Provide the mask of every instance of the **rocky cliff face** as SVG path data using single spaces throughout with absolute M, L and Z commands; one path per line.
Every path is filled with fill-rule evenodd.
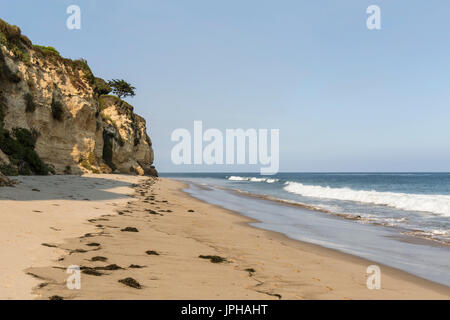
M 157 175 L 152 165 L 154 160 L 151 140 L 146 133 L 146 121 L 133 112 L 133 107 L 115 96 L 105 95 L 105 83 L 102 79 L 94 77 L 86 61 L 65 59 L 53 48 L 33 45 L 29 39 L 22 35 L 19 28 L 8 24 L 0 20 L 0 171 L 7 175 L 22 174 L 40 174 L 55 173 L 77 174 L 85 172 L 100 173 L 118 172 L 123 173 Z
M 0 187 L 5 186 L 12 186 L 12 182 L 5 176 L 1 173 L 0 174 Z

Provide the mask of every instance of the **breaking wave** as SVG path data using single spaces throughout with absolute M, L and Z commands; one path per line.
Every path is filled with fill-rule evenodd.
M 371 204 L 388 206 L 403 210 L 428 212 L 440 215 L 450 216 L 450 195 L 431 195 L 413 194 L 386 192 L 359 190 L 355 190 L 348 188 L 334 188 L 311 185 L 306 185 L 296 182 L 286 182 L 284 188 L 285 191 L 307 197 L 348 201 L 352 201 Z

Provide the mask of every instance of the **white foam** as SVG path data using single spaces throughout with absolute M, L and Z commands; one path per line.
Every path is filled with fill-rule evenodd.
M 323 198 L 328 199 L 352 201 L 380 205 L 384 205 L 403 210 L 428 212 L 446 216 L 450 216 L 450 195 L 431 195 L 411 194 L 387 192 L 370 191 L 360 190 L 355 190 L 348 188 L 334 188 L 311 185 L 306 185 L 296 182 L 286 182 L 284 189 L 289 192 L 308 197 Z
M 245 181 L 256 182 L 260 182 L 273 183 L 279 181 L 278 179 L 268 178 L 247 177 L 235 176 L 231 176 L 227 178 L 227 179 L 231 181 Z

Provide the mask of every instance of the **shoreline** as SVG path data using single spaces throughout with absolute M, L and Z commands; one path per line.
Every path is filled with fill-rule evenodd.
M 342 252 L 338 250 L 320 245 L 292 238 L 282 232 L 264 229 L 251 224 L 254 223 L 260 223 L 263 221 L 249 217 L 237 211 L 227 209 L 222 207 L 194 197 L 197 200 L 210 205 L 216 206 L 230 214 L 246 219 L 242 224 L 247 227 L 263 231 L 269 235 L 267 237 L 276 238 L 282 243 L 289 242 L 290 246 L 297 247 L 301 250 L 305 250 L 305 246 L 314 251 L 329 255 L 341 256 L 341 258 L 357 263 L 366 265 L 367 266 L 376 264 L 383 270 L 389 273 L 395 273 L 397 278 L 407 281 L 415 282 L 425 286 L 434 287 L 435 290 L 444 292 L 450 296 L 450 287 L 440 283 L 420 277 L 404 270 L 386 265 L 382 263 L 370 260 L 353 254 Z M 315 211 L 329 214 L 335 217 L 350 220 L 355 220 L 340 214 L 336 214 L 330 211 L 322 210 L 299 203 L 291 202 L 269 197 L 238 190 L 218 187 L 236 193 L 242 197 L 251 197 L 264 200 L 276 202 L 280 205 L 299 207 L 306 210 Z M 434 240 L 419 237 L 405 236 L 399 233 L 398 241 L 409 241 L 405 238 L 411 238 L 411 241 L 428 241 L 430 246 L 439 246 L 448 247 L 446 245 Z M 189 185 L 188 183 L 181 191 L 187 193 L 186 189 Z M 185 183 L 178 180 L 181 183 Z M 380 226 L 386 227 L 380 224 Z M 379 225 L 373 224 L 375 226 Z
M 114 200 L 115 205 L 105 206 L 95 217 L 71 230 L 72 236 L 64 236 L 51 243 L 55 248 L 42 247 L 43 239 L 37 244 L 45 253 L 45 258 L 40 264 L 28 265 L 25 271 L 18 269 L 28 281 L 22 284 L 22 297 L 44 299 L 56 296 L 66 299 L 294 299 L 450 299 L 450 288 L 418 277 L 394 268 L 382 266 L 382 290 L 370 290 L 366 288 L 366 269 L 371 261 L 331 249 L 292 239 L 280 233 L 266 230 L 250 225 L 254 220 L 235 212 L 196 199 L 183 191 L 187 184 L 166 178 L 153 179 L 130 176 L 104 176 L 105 180 L 119 179 L 128 182 L 120 194 L 125 196 L 119 202 Z M 64 284 L 67 277 L 66 269 L 69 264 L 83 267 L 81 276 L 82 290 L 68 290 Z M 143 287 L 139 289 L 128 287 L 118 281 L 127 278 L 134 278 Z M 221 256 L 226 260 L 221 263 L 214 263 L 199 256 Z M 140 232 L 122 232 L 125 227 L 136 227 Z M 92 185 L 92 180 L 100 176 L 93 175 L 86 178 L 85 183 Z M 104 256 L 108 261 L 92 261 L 93 257 Z M 85 202 L 91 207 L 98 207 L 98 201 Z M 31 290 L 33 285 L 33 296 L 25 294 L 25 290 Z M 128 195 L 134 187 L 133 199 Z M 2 291 L 1 299 L 7 298 Z M 115 264 L 119 269 L 110 267 Z

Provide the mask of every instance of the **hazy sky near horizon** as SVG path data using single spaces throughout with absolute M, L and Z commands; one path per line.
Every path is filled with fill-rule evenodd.
M 176 166 L 171 163 L 170 152 L 175 143 L 170 140 L 171 132 L 178 127 L 193 130 L 193 120 L 202 120 L 205 128 L 253 128 L 280 129 L 280 171 L 450 171 L 450 2 L 446 0 L 414 1 L 371 0 L 273 1 L 255 0 L 123 1 L 78 0 L 3 1 L 0 18 L 18 26 L 35 44 L 55 46 L 64 57 L 85 58 L 96 76 L 106 79 L 123 78 L 137 87 L 137 97 L 126 100 L 135 106 L 135 111 L 146 118 L 155 151 L 157 169 L 164 171 L 259 171 L 259 166 L 208 167 Z M 371 31 L 366 28 L 366 7 L 374 4 L 381 7 L 382 30 Z M 73 3 L 81 7 L 82 30 L 67 30 L 66 25 L 66 8 Z

